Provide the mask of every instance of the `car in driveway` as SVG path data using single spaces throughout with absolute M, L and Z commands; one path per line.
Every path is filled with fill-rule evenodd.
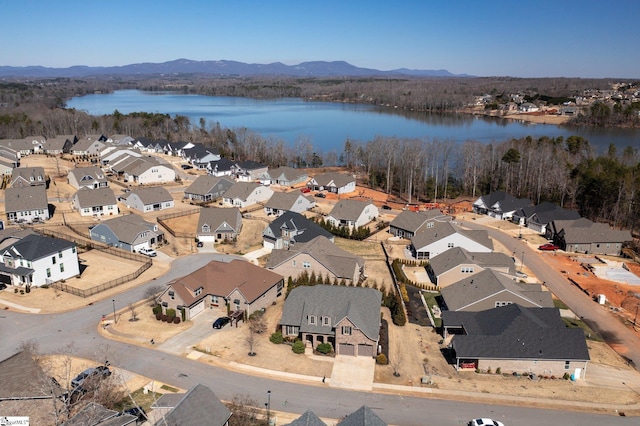
M 226 317 L 220 317 L 215 320 L 213 324 L 213 328 L 217 329 L 221 329 L 222 328 L 227 324 L 231 322 L 231 320 L 230 318 L 225 316 Z
M 83 385 L 87 379 L 94 377 L 98 377 L 103 378 L 110 376 L 111 372 L 108 367 L 104 366 L 98 366 L 93 368 L 89 368 L 78 374 L 75 378 L 71 380 L 71 388 L 77 388 Z
M 551 243 L 547 243 L 538 247 L 539 250 L 544 251 L 555 251 L 560 249 L 560 247 Z
M 315 197 L 322 198 L 326 198 L 326 194 L 321 192 L 320 192 L 316 194 L 315 193 Z
M 118 414 L 118 416 L 127 415 L 127 414 L 136 417 L 136 423 L 141 422 L 143 422 L 147 420 L 147 416 L 145 410 L 141 407 L 136 407 L 138 406 L 123 410 L 122 412 Z
M 141 254 L 151 257 L 156 257 L 157 255 L 156 251 L 154 249 L 148 248 L 144 248 L 144 247 L 140 249 L 137 251 Z
M 193 168 L 193 166 L 187 164 L 183 164 L 182 166 L 181 164 L 181 168 L 184 170 L 188 170 Z
M 487 418 L 479 418 L 473 420 L 469 422 L 469 426 L 505 426 L 502 422 L 494 420 Z

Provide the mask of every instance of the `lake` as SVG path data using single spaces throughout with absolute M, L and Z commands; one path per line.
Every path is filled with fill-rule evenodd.
M 620 151 L 629 145 L 640 149 L 640 130 L 636 129 L 568 127 L 545 124 L 532 124 L 496 118 L 461 115 L 448 115 L 417 113 L 366 105 L 306 101 L 292 98 L 278 99 L 259 99 L 182 94 L 171 92 L 149 92 L 134 90 L 122 90 L 107 94 L 94 94 L 73 98 L 67 102 L 67 107 L 85 111 L 92 115 L 112 114 L 116 109 L 121 113 L 146 112 L 188 116 L 193 126 L 199 126 L 200 119 L 204 118 L 209 126 L 218 122 L 224 128 L 246 128 L 268 138 L 287 141 L 292 147 L 297 140 L 309 140 L 319 153 L 342 152 L 346 140 L 366 142 L 372 140 L 377 136 L 450 140 L 460 143 L 469 140 L 474 140 L 484 143 L 499 142 L 529 136 L 534 138 L 578 135 L 588 140 L 597 152 L 603 153 L 612 142 Z

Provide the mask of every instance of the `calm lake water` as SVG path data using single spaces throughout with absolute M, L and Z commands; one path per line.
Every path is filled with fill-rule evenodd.
M 107 94 L 96 94 L 73 98 L 67 102 L 67 107 L 85 111 L 93 115 L 110 114 L 117 110 L 125 114 L 133 112 L 149 112 L 188 116 L 193 126 L 199 126 L 200 118 L 204 118 L 208 125 L 218 122 L 224 128 L 247 128 L 268 138 L 287 141 L 291 146 L 299 139 L 309 140 L 319 153 L 341 152 L 347 139 L 364 142 L 372 140 L 377 136 L 394 136 L 400 138 L 421 138 L 460 142 L 475 140 L 484 143 L 498 142 L 529 136 L 534 138 L 578 135 L 586 138 L 597 151 L 603 153 L 612 142 L 620 151 L 627 146 L 640 147 L 640 130 L 621 129 L 572 128 L 561 126 L 523 123 L 509 120 L 461 115 L 444 115 L 406 112 L 367 105 L 313 102 L 290 98 L 265 100 L 233 97 L 219 97 L 180 94 L 172 92 L 146 92 L 134 90 L 125 90 Z

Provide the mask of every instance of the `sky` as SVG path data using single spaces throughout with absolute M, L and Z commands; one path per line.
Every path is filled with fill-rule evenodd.
M 383 70 L 403 68 L 430 70 L 445 69 L 452 73 L 482 76 L 617 78 L 640 78 L 640 0 L 539 0 L 533 1 L 479 0 L 367 0 L 295 0 L 233 0 L 100 0 L 0 0 L 0 65 L 62 67 L 77 65 L 114 66 L 145 62 L 157 63 L 183 58 L 194 60 L 229 60 L 261 64 L 277 62 L 293 65 L 308 61 L 346 61 L 355 66 Z

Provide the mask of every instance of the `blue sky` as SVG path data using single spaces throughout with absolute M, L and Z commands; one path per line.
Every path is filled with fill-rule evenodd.
M 290 65 L 302 62 L 344 60 L 356 66 L 386 70 L 400 68 L 423 69 L 444 69 L 457 74 L 465 73 L 479 76 L 640 78 L 640 0 L 584 0 L 537 1 L 472 0 L 444 1 L 415 0 L 379 1 L 343 0 L 305 1 L 185 0 L 181 1 L 119 0 L 0 0 L 0 12 L 3 24 L 0 28 L 0 65 L 63 67 L 75 65 L 107 66 L 146 62 L 161 62 L 181 58 L 197 60 L 233 60 L 251 63 L 281 62 Z

